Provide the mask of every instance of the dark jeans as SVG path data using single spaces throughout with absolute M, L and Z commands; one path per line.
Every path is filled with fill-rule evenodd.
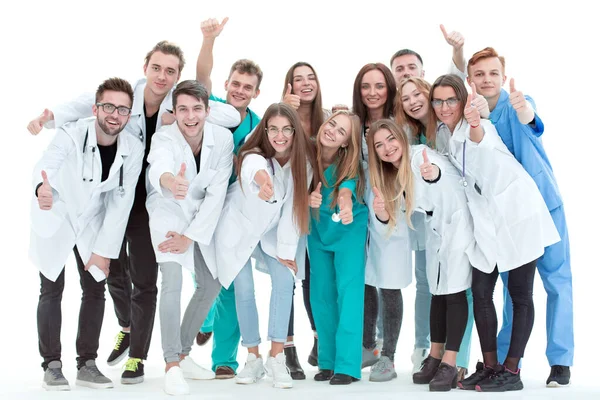
M 458 352 L 466 329 L 468 317 L 468 304 L 465 290 L 457 293 L 445 295 L 432 295 L 430 314 L 430 332 L 431 342 L 436 343 L 445 343 L 445 350 Z
M 507 287 L 513 302 L 513 323 L 509 349 L 507 358 L 522 358 L 533 327 L 534 319 L 533 286 L 537 259 L 518 268 L 509 271 Z M 486 274 L 474 268 L 472 286 L 474 313 L 474 317 L 478 332 L 481 346 L 483 353 L 497 352 L 497 336 L 498 322 L 495 308 L 493 302 L 493 293 L 498 277 L 498 269 L 496 268 L 490 274 Z
M 76 341 L 77 361 L 78 368 L 83 366 L 87 360 L 96 360 L 97 352 L 99 345 L 99 339 L 104 315 L 105 301 L 105 280 L 98 282 L 84 268 L 85 264 L 82 260 L 76 246 L 74 252 L 80 279 L 80 284 L 83 293 L 80 308 L 78 330 Z M 65 270 L 63 270 L 54 283 L 40 273 L 41 286 L 37 312 L 39 351 L 44 360 L 42 366 L 45 370 L 50 362 L 61 359 L 61 344 L 60 337 L 62 320 L 61 303 L 65 279 Z
M 302 282 L 303 299 L 305 307 L 312 331 L 316 332 L 316 329 L 311 306 L 310 299 L 310 263 L 308 255 L 308 252 L 306 252 L 305 261 L 305 278 Z M 290 319 L 288 329 L 288 336 L 294 336 L 294 301 L 292 301 L 292 306 L 290 315 Z M 295 292 L 295 286 L 294 284 L 294 294 Z
M 113 301 L 115 310 L 120 326 L 125 327 L 131 327 L 130 347 L 129 356 L 133 358 L 147 359 L 154 323 L 157 300 L 157 281 L 158 269 L 149 231 L 149 217 L 145 208 L 134 207 L 131 212 L 119 258 L 111 261 L 110 273 L 108 279 L 108 288 Z
M 383 327 L 383 345 L 381 354 L 388 357 L 393 361 L 400 332 L 403 315 L 403 303 L 402 294 L 400 289 L 380 289 L 382 310 L 381 314 Z M 376 327 L 380 302 L 377 288 L 369 285 L 365 285 L 364 316 L 363 341 L 363 348 L 372 349 L 376 346 Z

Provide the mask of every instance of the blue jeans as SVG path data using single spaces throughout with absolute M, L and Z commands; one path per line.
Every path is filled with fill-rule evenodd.
M 431 295 L 428 284 L 426 272 L 426 261 L 425 250 L 415 251 L 415 270 L 416 286 L 415 309 L 415 348 L 424 348 L 428 349 L 430 346 L 430 325 L 429 327 L 430 313 Z
M 294 279 L 290 270 L 275 259 L 265 254 L 264 259 L 267 265 L 271 278 L 272 286 L 270 302 L 268 333 L 268 340 L 282 343 L 286 341 L 293 294 Z M 242 340 L 242 347 L 255 347 L 261 343 L 259 328 L 258 314 L 254 292 L 253 270 L 250 258 L 234 280 L 236 307 Z

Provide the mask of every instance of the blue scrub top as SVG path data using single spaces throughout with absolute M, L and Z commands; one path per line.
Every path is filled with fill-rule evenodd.
M 516 112 L 510 103 L 508 93 L 502 88 L 497 105 L 491 113 L 489 118 L 496 128 L 500 136 L 507 147 L 533 179 L 538 187 L 550 212 L 563 204 L 563 203 L 550 161 L 547 156 L 540 137 L 544 131 L 544 126 L 539 116 L 535 113 L 534 123 L 526 125 L 520 123 Z M 531 97 L 525 96 L 526 100 L 530 102 L 535 111 L 535 103 Z

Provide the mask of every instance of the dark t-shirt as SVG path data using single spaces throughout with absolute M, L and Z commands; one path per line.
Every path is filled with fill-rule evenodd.
M 131 213 L 142 213 L 146 212 L 145 205 L 147 195 L 145 183 L 146 171 L 148 165 L 147 158 L 150 151 L 152 137 L 156 130 L 158 119 L 158 112 L 151 116 L 148 116 L 144 104 L 144 111 L 146 131 L 145 152 L 142 168 L 136 187 L 134 202 Z
M 117 141 L 111 145 L 107 146 L 97 145 L 100 153 L 102 168 L 102 176 L 101 181 L 103 182 L 108 178 L 110 169 L 115 159 L 117 151 Z
M 196 164 L 196 168 L 198 174 L 199 173 L 200 167 L 201 149 L 196 156 L 195 154 L 194 156 Z

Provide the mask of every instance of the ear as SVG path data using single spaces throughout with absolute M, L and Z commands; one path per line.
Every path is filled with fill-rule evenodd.
M 424 78 L 425 74 L 425 70 L 422 70 L 420 76 L 420 78 Z
M 148 65 L 146 62 L 143 67 L 144 76 L 146 76 L 147 72 Z
M 503 75 L 502 85 L 504 85 L 507 78 L 506 75 Z
M 466 79 L 468 84 L 469 84 L 470 87 L 471 84 L 471 80 L 469 74 Z
M 224 84 L 224 90 L 227 91 L 228 81 L 227 79 Z
M 97 117 L 98 115 L 98 108 L 95 103 L 92 107 L 93 115 L 93 116 Z
M 260 89 L 257 89 L 253 97 L 253 99 L 256 99 L 260 93 Z
M 211 109 L 210 108 L 208 105 L 206 108 L 206 117 L 207 119 L 210 114 Z

